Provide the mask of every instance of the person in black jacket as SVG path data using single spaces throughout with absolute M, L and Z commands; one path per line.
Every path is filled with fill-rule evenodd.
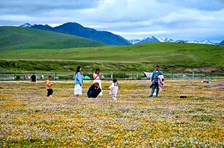
M 92 84 L 87 93 L 88 98 L 96 98 L 99 94 L 101 91 L 101 89 L 98 82 L 94 82 L 96 83 Z
M 31 78 L 31 82 L 36 82 L 36 75 L 33 74 L 30 78 Z

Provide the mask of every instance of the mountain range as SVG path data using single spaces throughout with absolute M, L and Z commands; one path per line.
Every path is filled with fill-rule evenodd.
M 189 43 L 200 44 L 204 44 L 217 45 L 217 43 L 214 43 L 208 40 L 203 40 L 199 41 L 195 40 L 191 41 L 185 40 L 176 40 L 176 41 L 172 39 L 164 38 L 154 37 L 156 36 L 150 36 L 152 37 L 148 37 L 141 40 L 139 39 L 128 40 L 133 44 L 141 44 L 155 42 L 169 42 L 184 43 Z M 221 41 L 220 45 L 224 44 L 224 40 L 223 43 Z
M 224 44 L 224 40 L 220 43 L 214 43 L 208 40 L 200 40 L 202 41 L 194 40 L 189 41 L 187 40 L 175 40 L 167 38 L 162 38 L 154 36 L 152 36 L 142 39 L 136 39 L 128 40 L 119 35 L 117 35 L 107 31 L 98 31 L 92 28 L 85 27 L 77 23 L 73 22 L 69 22 L 64 24 L 63 24 L 56 27 L 52 27 L 48 25 L 41 25 L 43 24 L 38 25 L 36 24 L 32 25 L 28 23 L 26 23 L 20 26 L 21 27 L 38 29 L 43 30 L 51 31 L 56 32 L 73 35 L 78 36 L 97 41 L 104 43 L 108 45 L 123 45 L 142 44 L 154 42 L 167 42 L 186 43 L 203 44 L 218 45 L 222 45 Z
M 131 45 L 131 43 L 127 40 L 124 38 L 120 36 L 107 31 L 98 31 L 92 28 L 88 28 L 81 25 L 77 23 L 67 22 L 69 23 L 66 23 L 56 27 L 52 27 L 48 25 L 32 25 L 28 23 L 25 24 L 20 26 L 20 27 L 31 28 L 37 29 L 50 31 L 67 34 L 78 36 L 101 42 L 106 44 L 109 45 Z

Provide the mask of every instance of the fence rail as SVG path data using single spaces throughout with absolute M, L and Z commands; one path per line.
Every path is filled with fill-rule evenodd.
M 224 73 L 197 73 L 191 72 L 193 73 L 164 73 L 165 80 L 166 79 L 174 80 L 178 80 L 205 79 L 224 79 Z M 117 78 L 115 79 L 134 80 L 140 80 L 149 79 L 144 76 L 143 72 L 141 73 L 113 73 L 115 74 L 109 73 L 102 73 L 103 77 L 103 79 L 109 80 L 110 79 Z M 46 72 L 44 73 L 35 73 L 37 80 L 46 80 L 49 75 L 53 77 L 55 81 L 56 80 L 73 80 L 74 74 L 75 73 L 55 73 L 51 72 L 47 73 Z M 0 73 L 0 80 L 2 81 L 6 81 L 30 80 L 30 78 L 33 73 Z M 87 75 L 91 78 L 92 78 L 92 74 L 88 73 L 85 75 Z

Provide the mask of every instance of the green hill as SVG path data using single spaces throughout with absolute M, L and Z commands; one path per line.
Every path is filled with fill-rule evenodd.
M 125 72 L 134 71 L 142 71 L 155 68 L 153 67 L 158 64 L 161 65 L 163 70 L 174 71 L 180 68 L 215 68 L 214 72 L 215 71 L 224 71 L 224 46 L 204 45 L 196 44 L 174 43 L 150 43 L 146 44 L 127 46 L 109 46 L 89 48 L 75 48 L 55 50 L 45 50 L 41 49 L 37 50 L 30 49 L 16 50 L 8 50 L 0 51 L 0 59 L 5 60 L 0 62 L 0 65 L 6 65 L 1 67 L 4 69 L 17 70 L 45 70 L 49 69 L 53 71 L 74 71 L 77 65 L 83 65 L 86 72 L 87 71 L 91 71 L 95 68 L 98 67 L 106 71 L 121 71 Z
M 57 49 L 69 48 L 86 47 L 94 47 L 103 46 L 106 44 L 99 42 L 95 41 L 84 38 L 58 33 L 53 32 L 34 29 L 29 28 L 15 27 L 0 27 L 0 35 L 1 33 L 0 40 L 0 50 L 5 49 Z

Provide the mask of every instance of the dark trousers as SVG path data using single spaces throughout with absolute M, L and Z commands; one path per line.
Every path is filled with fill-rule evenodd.
M 48 97 L 53 94 L 53 89 L 47 89 L 47 97 Z
M 150 96 L 152 97 L 154 93 L 154 92 L 156 88 L 156 98 L 158 96 L 159 92 L 159 86 L 158 82 L 154 82 L 156 83 L 152 84 L 152 91 Z

